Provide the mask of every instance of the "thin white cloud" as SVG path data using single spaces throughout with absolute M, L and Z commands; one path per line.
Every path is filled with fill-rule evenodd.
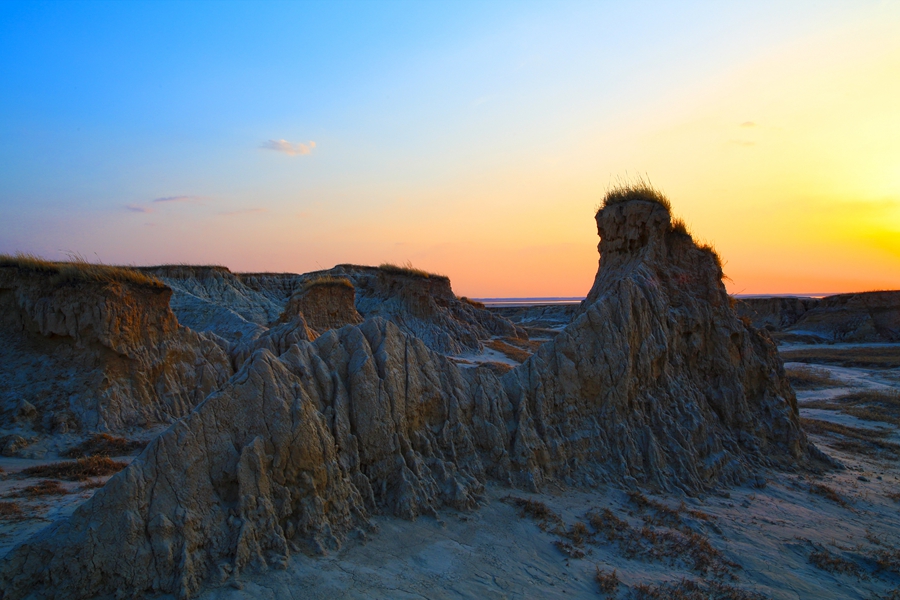
M 230 216 L 248 214 L 267 212 L 267 208 L 251 208 L 249 209 L 244 209 L 224 212 L 218 213 L 222 216 Z
M 199 203 L 203 200 L 203 196 L 178 195 L 180 196 L 174 196 L 155 198 L 152 202 L 159 203 L 187 203 L 194 202 Z
M 291 156 L 300 155 L 309 155 L 316 146 L 315 141 L 309 141 L 308 144 L 300 143 L 291 143 L 284 139 L 276 140 L 270 139 L 260 145 L 260 149 L 265 149 L 283 153 Z
M 130 204 L 125 206 L 126 209 L 133 212 L 142 213 L 153 213 L 153 208 L 134 204 Z

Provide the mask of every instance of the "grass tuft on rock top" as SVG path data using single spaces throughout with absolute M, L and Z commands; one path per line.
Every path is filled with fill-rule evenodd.
M 608 189 L 602 201 L 601 209 L 617 204 L 634 201 L 644 201 L 656 203 L 664 207 L 667 211 L 671 212 L 671 202 L 664 194 L 653 186 L 649 181 L 640 176 L 635 181 L 619 181 Z
M 327 287 L 331 286 L 336 287 L 345 287 L 352 290 L 355 289 L 353 284 L 348 277 L 338 277 L 330 275 L 322 275 L 304 281 L 302 285 L 302 289 L 307 290 L 318 286 Z
M 383 271 L 391 274 L 400 275 L 411 277 L 424 278 L 438 278 L 447 279 L 447 277 L 443 275 L 428 272 L 424 270 L 414 267 L 410 261 L 408 261 L 402 265 L 398 265 L 393 263 L 382 263 L 378 268 Z
M 141 286 L 161 289 L 166 288 L 165 284 L 155 277 L 129 267 L 113 266 L 96 263 L 91 263 L 79 256 L 72 256 L 72 260 L 60 262 L 49 261 L 32 254 L 18 252 L 14 254 L 0 254 L 0 268 L 12 268 L 24 273 L 41 274 L 47 275 L 54 285 L 78 284 L 83 282 L 94 283 L 127 283 Z

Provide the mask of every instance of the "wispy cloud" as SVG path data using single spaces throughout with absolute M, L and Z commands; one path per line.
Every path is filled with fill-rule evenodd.
M 756 122 L 750 121 L 746 121 L 740 124 L 740 126 L 744 128 L 752 128 L 757 126 Z
M 199 203 L 205 199 L 201 196 L 180 195 L 178 196 L 172 196 L 156 198 L 152 201 L 155 203 L 192 203 L 190 202 Z
M 270 139 L 260 145 L 260 148 L 280 152 L 291 156 L 300 155 L 309 155 L 316 146 L 315 141 L 310 141 L 306 144 L 302 143 L 291 143 L 284 139 L 278 140 L 274 140 Z
M 133 212 L 142 213 L 153 213 L 153 208 L 134 204 L 130 204 L 125 206 L 126 209 Z
M 752 141 L 740 140 L 730 140 L 729 143 L 731 144 L 740 146 L 745 147 L 751 147 L 756 145 L 756 142 Z
M 229 216 L 249 214 L 266 212 L 268 210 L 265 208 L 251 208 L 249 209 L 243 209 L 231 211 L 224 212 L 218 213 L 222 216 Z

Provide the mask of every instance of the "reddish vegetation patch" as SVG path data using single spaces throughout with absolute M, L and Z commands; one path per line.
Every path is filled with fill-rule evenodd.
M 70 458 L 78 458 L 88 456 L 108 456 L 125 455 L 131 453 L 132 451 L 144 448 L 148 442 L 132 441 L 121 437 L 117 437 L 104 433 L 99 434 L 95 434 L 80 444 L 71 448 L 63 454 Z
M 59 481 L 51 480 L 43 480 L 34 485 L 25 487 L 22 491 L 20 495 L 30 496 L 63 495 L 70 493 L 60 483 Z
M 492 340 L 485 343 L 487 347 L 500 352 L 509 358 L 520 363 L 528 359 L 531 355 L 531 353 L 501 340 Z
M 17 502 L 0 502 L 0 518 L 13 518 L 21 516 L 22 512 Z
M 92 457 L 79 459 L 73 462 L 61 462 L 27 468 L 21 472 L 24 476 L 29 476 L 80 481 L 95 477 L 112 475 L 126 467 L 126 463 L 114 461 L 107 457 L 93 456 Z

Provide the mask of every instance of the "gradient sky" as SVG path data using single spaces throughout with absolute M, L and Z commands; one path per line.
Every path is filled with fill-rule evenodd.
M 619 178 L 644 175 L 667 194 L 698 238 L 713 243 L 723 257 L 730 291 L 737 293 L 817 293 L 900 288 L 900 2 L 845 2 L 350 2 L 346 3 L 208 2 L 0 2 L 0 252 L 23 251 L 60 259 L 71 253 L 112 264 L 215 263 L 240 271 L 308 271 L 344 263 L 412 262 L 415 266 L 449 275 L 458 294 L 473 296 L 576 296 L 589 290 L 597 265 L 595 211 L 606 189 Z

